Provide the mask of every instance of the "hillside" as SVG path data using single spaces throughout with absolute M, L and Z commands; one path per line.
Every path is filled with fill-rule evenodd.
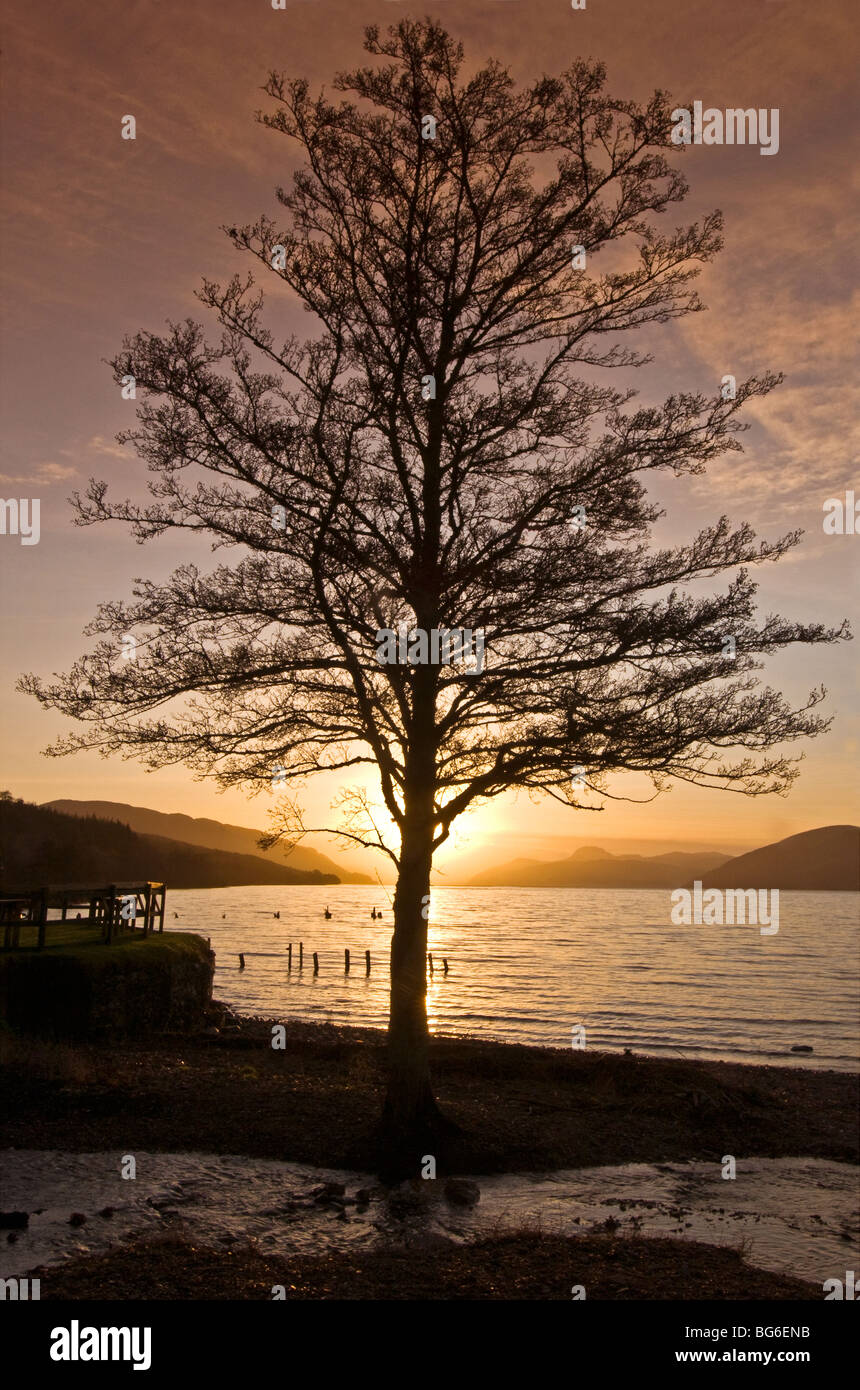
M 252 885 L 330 884 L 338 882 L 337 876 L 298 870 L 266 861 L 262 857 L 212 850 L 158 836 L 138 834 L 120 821 L 91 816 L 81 817 L 18 801 L 0 799 L 0 845 L 2 852 L 0 887 L 25 889 L 48 884 L 104 884 L 138 879 L 162 881 L 172 888 L 201 888 Z
M 723 864 L 729 856 L 715 852 L 690 853 L 678 852 L 654 856 L 624 855 L 618 856 L 594 847 L 584 847 L 565 859 L 550 862 L 527 859 L 517 859 L 483 872 L 469 880 L 469 886 L 579 887 L 596 888 L 676 888 L 689 877 L 695 878 Z
M 860 828 L 848 825 L 823 827 L 800 833 L 730 860 L 706 874 L 699 875 L 704 887 L 730 888 L 768 888 L 817 891 L 822 890 L 857 891 L 860 887 Z
M 265 853 L 257 844 L 261 831 L 233 825 L 206 818 L 194 818 L 180 813 L 168 813 L 111 801 L 84 801 L 60 799 L 44 803 L 47 808 L 78 817 L 95 816 L 124 823 L 139 834 L 152 835 L 194 846 L 225 852 L 262 858 L 269 865 L 287 866 L 292 870 L 335 876 L 326 880 L 347 883 L 372 883 L 370 876 L 344 870 L 326 856 L 310 848 L 299 845 L 286 858 L 282 849 L 276 848 Z

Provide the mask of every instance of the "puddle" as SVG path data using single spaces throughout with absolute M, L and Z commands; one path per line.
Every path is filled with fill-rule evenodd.
M 848 1165 L 817 1159 L 740 1160 L 735 1181 L 721 1178 L 720 1164 L 639 1164 L 510 1176 L 478 1177 L 481 1200 L 474 1208 L 453 1207 L 444 1197 L 444 1183 L 418 1180 L 386 1192 L 372 1175 L 240 1157 L 136 1152 L 136 1178 L 122 1179 L 120 1152 L 88 1154 L 14 1150 L 0 1154 L 2 1209 L 29 1211 L 29 1225 L 11 1243 L 0 1234 L 0 1278 L 23 1276 L 38 1264 L 53 1264 L 80 1253 L 100 1253 L 127 1238 L 169 1231 L 202 1243 L 229 1246 L 251 1238 L 269 1255 L 321 1254 L 394 1242 L 418 1245 L 441 1238 L 457 1242 L 506 1227 L 528 1225 L 569 1236 L 609 1227 L 620 1234 L 663 1235 L 737 1246 L 745 1242 L 749 1263 L 819 1283 L 858 1267 L 857 1169 Z M 345 1185 L 345 1196 L 328 1199 L 314 1191 L 327 1183 Z M 84 1224 L 69 1225 L 73 1212 L 86 1217 Z M 355 1201 L 360 1191 L 370 1191 L 370 1200 Z

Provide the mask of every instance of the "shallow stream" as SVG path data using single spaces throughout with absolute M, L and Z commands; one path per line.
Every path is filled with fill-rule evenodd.
M 0 1277 L 14 1277 L 79 1254 L 101 1252 L 125 1239 L 167 1231 L 201 1243 L 229 1246 L 252 1238 L 267 1255 L 322 1254 L 385 1243 L 421 1244 L 438 1238 L 457 1242 L 508 1227 L 538 1227 L 546 1232 L 574 1234 L 603 1229 L 647 1236 L 664 1235 L 744 1247 L 749 1263 L 819 1283 L 858 1267 L 857 1170 L 850 1165 L 816 1159 L 741 1159 L 735 1180 L 723 1178 L 718 1163 L 634 1164 L 533 1174 L 476 1177 L 481 1199 L 471 1207 L 455 1205 L 445 1195 L 445 1182 L 419 1179 L 395 1189 L 381 1189 L 370 1175 L 250 1158 L 188 1153 L 135 1153 L 136 1178 L 123 1179 L 121 1153 L 68 1153 L 14 1150 L 0 1154 L 0 1187 L 3 1209 L 30 1212 L 28 1227 L 0 1245 Z M 312 1194 L 326 1182 L 345 1186 L 345 1195 Z

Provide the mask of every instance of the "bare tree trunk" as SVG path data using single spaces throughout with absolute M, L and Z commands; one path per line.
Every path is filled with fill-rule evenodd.
M 421 912 L 430 888 L 431 834 L 423 835 L 416 829 L 404 844 L 403 860 L 394 900 L 394 932 L 391 948 L 391 986 L 388 1046 L 389 1075 L 385 1114 L 388 1127 L 406 1135 L 420 1132 L 437 1112 L 430 1085 L 426 1002 L 427 923 Z
M 429 899 L 434 829 L 433 739 L 425 740 L 410 760 L 406 786 L 399 875 L 394 901 L 394 932 L 391 948 L 391 984 L 388 1041 L 388 1084 L 382 1124 L 387 1139 L 403 1158 L 409 1156 L 417 1167 L 424 1152 L 434 1152 L 422 1147 L 439 1132 L 441 1117 L 431 1088 L 426 1004 L 427 906 Z

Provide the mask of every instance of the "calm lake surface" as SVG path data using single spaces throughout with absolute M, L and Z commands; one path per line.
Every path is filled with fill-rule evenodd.
M 778 934 L 763 937 L 757 926 L 679 926 L 671 924 L 669 891 L 496 888 L 434 888 L 429 919 L 429 943 L 436 969 L 427 989 L 431 1029 L 438 1034 L 471 1034 L 511 1042 L 570 1047 L 572 1027 L 584 1026 L 587 1046 L 612 1051 L 627 1047 L 643 1053 L 856 1070 L 860 1059 L 860 938 L 857 894 L 781 892 Z M 169 891 L 165 926 L 207 935 L 216 953 L 215 996 L 245 1014 L 384 1028 L 388 1009 L 387 964 L 394 915 L 382 887 L 339 885 Z M 813 1047 L 813 1055 L 791 1054 L 793 1044 Z M 344 974 L 344 948 L 351 951 L 351 974 Z M 298 942 L 304 943 L 304 970 L 298 971 Z M 287 945 L 293 943 L 293 971 L 287 971 Z M 371 975 L 366 977 L 364 951 L 371 950 Z M 313 976 L 312 952 L 319 953 L 319 975 Z M 372 907 L 385 912 L 381 921 L 370 920 Z M 246 969 L 239 970 L 238 952 L 245 952 Z

